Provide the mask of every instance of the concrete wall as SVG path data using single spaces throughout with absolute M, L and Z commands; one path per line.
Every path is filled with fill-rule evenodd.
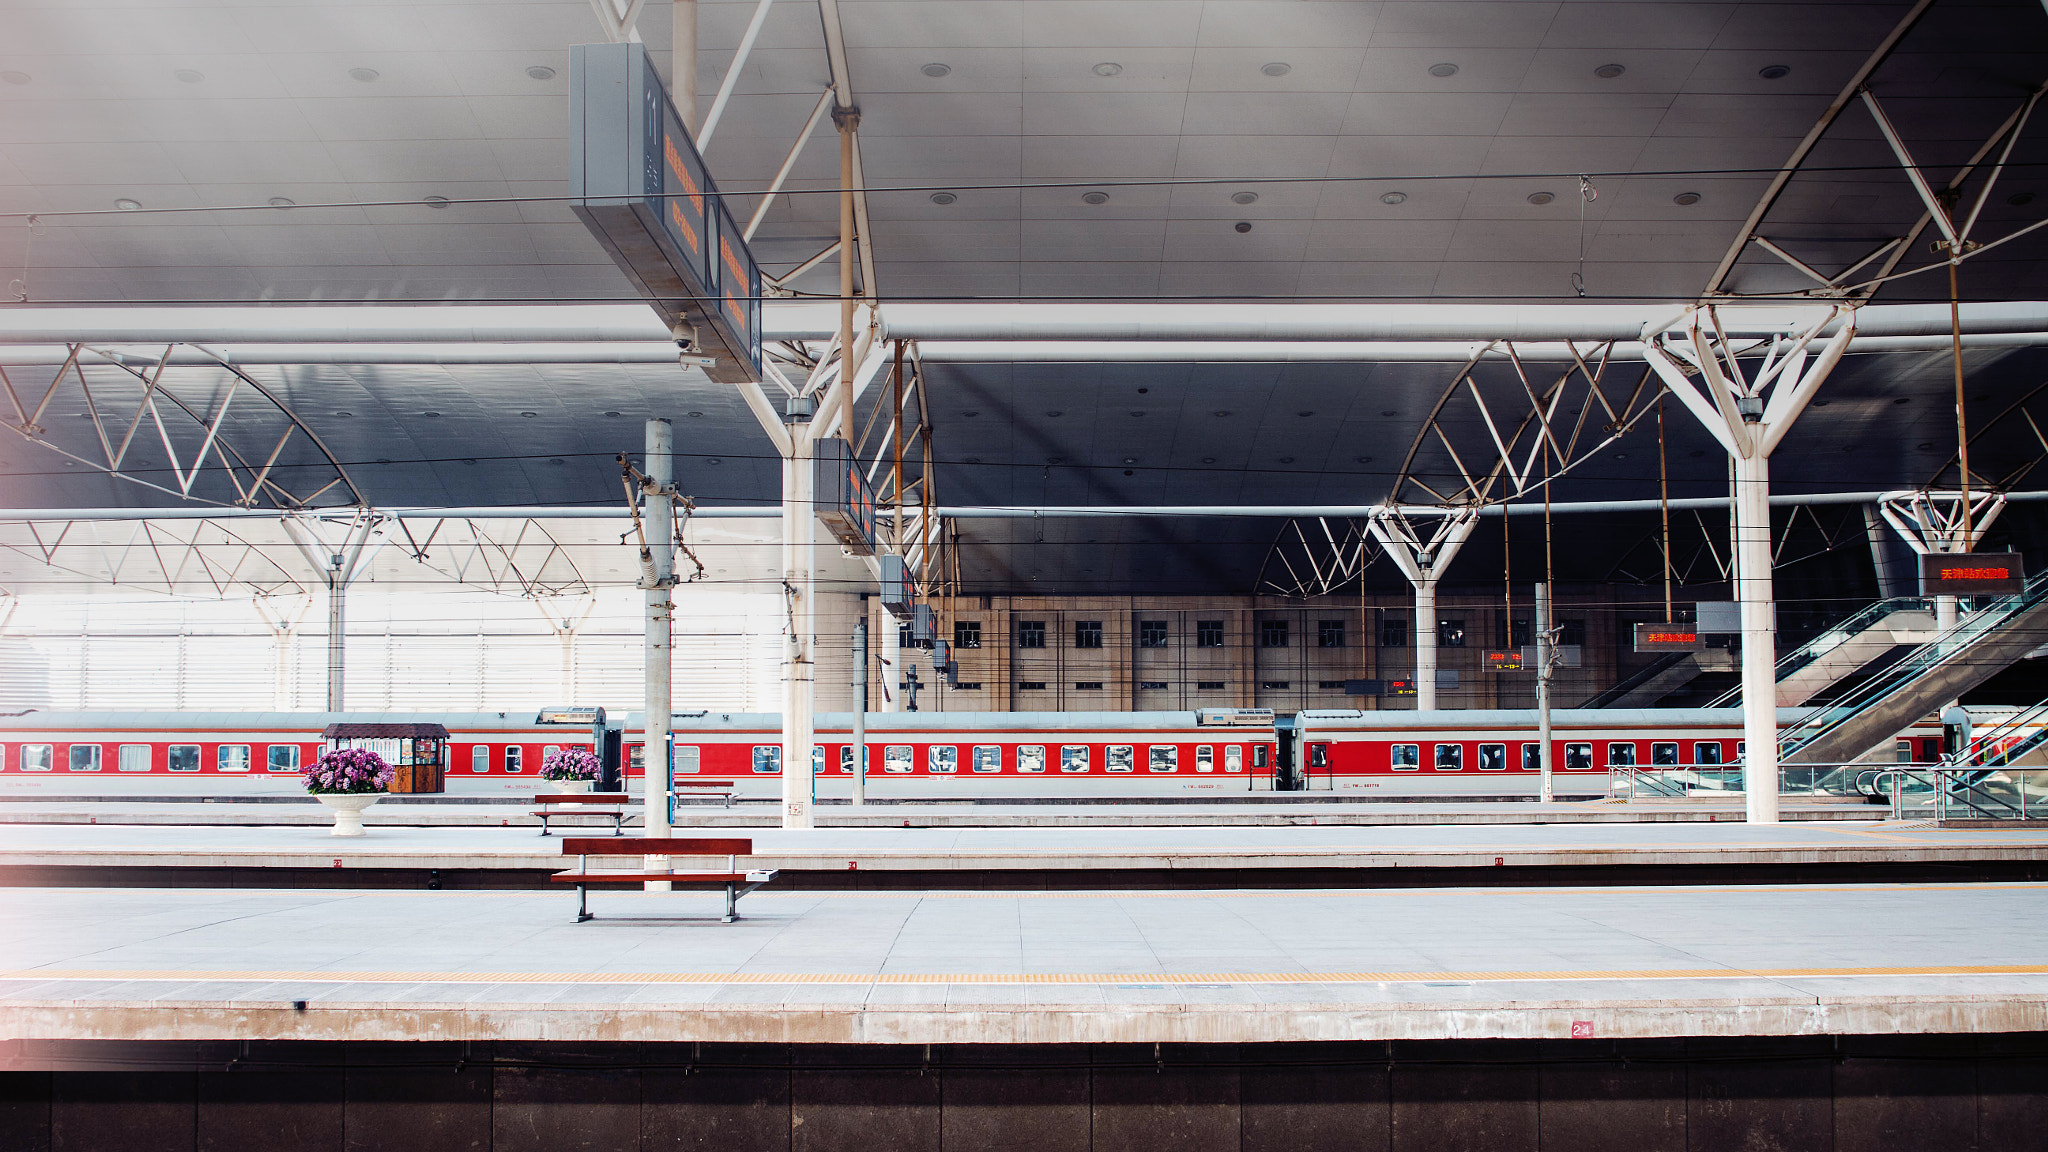
M 0 1152 L 452 1150 L 503 1152 L 682 1149 L 710 1152 L 946 1152 L 1011 1148 L 1045 1152 L 1476 1152 L 1720 1150 L 1870 1152 L 2039 1150 L 2048 1131 L 2048 1035 L 2005 1035 L 1619 1041 L 1461 1041 L 1221 1045 L 870 1047 L 710 1045 L 176 1043 L 0 1045 Z
M 1344 680 L 1413 677 L 1415 628 L 1412 599 L 1404 595 L 1354 596 L 1303 600 L 1256 597 L 963 597 L 936 601 L 942 639 L 953 641 L 959 624 L 979 625 L 980 647 L 955 648 L 962 688 L 923 690 L 919 705 L 926 711 L 1096 711 L 1187 709 L 1212 706 L 1267 707 L 1286 714 L 1305 708 L 1412 708 L 1414 699 L 1346 697 Z M 1584 629 L 1583 667 L 1558 671 L 1555 684 L 1559 706 L 1571 706 L 1605 689 L 1654 659 L 1632 653 L 1633 622 L 1662 618 L 1663 608 L 1634 587 L 1590 586 L 1559 589 L 1557 617 Z M 1463 647 L 1439 646 L 1439 668 L 1459 673 L 1459 687 L 1441 693 L 1439 706 L 1456 708 L 1533 707 L 1534 674 L 1486 671 L 1483 653 L 1509 643 L 1507 607 L 1500 594 L 1450 591 L 1439 597 L 1438 620 L 1462 626 Z M 1101 624 L 1102 648 L 1078 647 L 1075 628 L 1084 622 Z M 1045 647 L 1023 648 L 1019 638 L 1026 623 L 1043 624 Z M 1221 623 L 1224 643 L 1218 648 L 1199 644 L 1202 622 Z M 1145 646 L 1143 625 L 1149 621 L 1167 626 L 1164 647 Z M 898 625 L 871 602 L 870 633 Z M 1533 610 L 1524 596 L 1512 610 L 1523 636 Z M 1266 624 L 1286 625 L 1285 644 L 1267 645 Z M 820 656 L 821 708 L 826 681 L 836 684 L 850 673 L 827 672 Z M 1342 631 L 1337 645 L 1322 645 L 1325 623 Z M 932 682 L 928 659 L 913 657 L 924 682 Z M 828 634 L 821 649 L 843 651 L 845 642 Z M 871 677 L 871 697 L 880 708 L 880 673 Z M 1405 642 L 1384 644 L 1390 622 Z

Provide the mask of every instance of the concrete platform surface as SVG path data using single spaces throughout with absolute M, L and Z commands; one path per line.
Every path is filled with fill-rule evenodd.
M 1988 861 L 2048 862 L 2048 825 L 2038 829 L 1942 830 L 1922 821 L 1751 825 L 1735 823 L 1225 827 L 1213 826 L 1034 828 L 827 828 L 804 831 L 752 829 L 753 865 L 795 871 L 970 871 L 1076 869 L 1156 870 L 1453 867 L 1555 867 L 1627 865 L 1864 864 Z M 512 827 L 378 827 L 362 838 L 335 838 L 322 826 L 207 827 L 95 825 L 0 825 L 0 868 L 25 867 L 558 869 L 564 865 L 559 839 Z
M 612 893 L 592 897 L 600 920 L 574 925 L 572 894 L 40 889 L 0 889 L 0 1040 L 189 1040 L 193 1039 L 683 1041 L 874 1043 L 1203 1042 L 2013 1032 L 2048 1029 L 2048 884 L 2009 884 L 1131 893 L 758 893 L 743 900 L 738 924 L 716 923 L 716 895 Z

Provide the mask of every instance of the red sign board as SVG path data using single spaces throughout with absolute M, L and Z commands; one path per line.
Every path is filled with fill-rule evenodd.
M 1490 670 L 1499 671 L 1512 671 L 1524 669 L 1522 653 L 1518 650 L 1500 650 L 1498 651 L 1487 651 L 1484 655 L 1485 667 Z
M 1697 651 L 1704 649 L 1704 639 L 1693 623 L 1637 623 L 1634 635 L 1634 650 L 1639 653 L 1648 652 Z
M 1412 679 L 1389 679 L 1385 681 L 1386 687 L 1386 695 L 1394 697 L 1411 697 L 1417 695 L 1416 682 Z
M 1927 554 L 1920 556 L 1922 595 L 2008 595 L 2023 590 L 2025 574 L 2022 556 L 2017 553 L 1976 553 L 1972 554 Z

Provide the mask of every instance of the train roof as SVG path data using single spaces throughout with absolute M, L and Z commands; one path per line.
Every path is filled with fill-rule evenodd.
M 94 728 L 139 728 L 170 727 L 232 730 L 278 728 L 321 730 L 334 723 L 371 724 L 439 724 L 451 729 L 531 725 L 537 713 L 533 710 L 463 713 L 439 712 L 345 712 L 113 711 L 30 711 L 0 715 L 0 729 Z
M 0 716 L 0 730 L 198 728 L 232 731 L 280 728 L 321 731 L 333 724 L 442 725 L 453 735 L 480 729 L 536 726 L 537 709 L 490 712 L 223 712 L 30 711 Z M 1197 727 L 1197 714 L 1191 711 L 1103 712 L 965 712 L 869 713 L 866 724 L 870 731 L 983 731 L 1027 722 L 1031 728 L 1051 731 L 1185 729 Z M 672 714 L 671 724 L 689 730 L 759 731 L 781 729 L 780 713 L 678 711 Z M 849 730 L 855 717 L 852 712 L 820 712 L 814 722 L 818 729 Z M 641 711 L 608 714 L 608 725 L 635 732 L 643 726 Z M 1213 727 L 1217 732 L 1268 731 L 1265 725 Z M 546 726 L 570 737 L 588 729 L 570 724 Z
M 1359 710 L 1304 710 L 1296 715 L 1296 730 L 1323 728 L 1376 729 L 1453 726 L 1480 728 L 1521 727 L 1533 723 L 1534 709 L 1462 709 L 1361 711 Z M 1579 727 L 1672 725 L 1724 725 L 1743 721 L 1741 708 L 1637 709 L 1599 708 L 1564 708 L 1551 710 L 1553 725 Z M 1780 726 L 1804 720 L 1815 709 L 1800 707 L 1776 709 Z

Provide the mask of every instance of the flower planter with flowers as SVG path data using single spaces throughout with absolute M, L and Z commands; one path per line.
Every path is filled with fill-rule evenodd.
M 394 770 L 380 755 L 364 749 L 345 748 L 327 752 L 303 772 L 307 791 L 336 814 L 332 836 L 357 837 L 365 835 L 361 812 L 383 796 L 393 778 Z
M 558 784 L 563 792 L 592 792 L 601 774 L 601 766 L 595 754 L 589 749 L 578 746 L 571 746 L 548 753 L 543 759 L 541 778 Z

